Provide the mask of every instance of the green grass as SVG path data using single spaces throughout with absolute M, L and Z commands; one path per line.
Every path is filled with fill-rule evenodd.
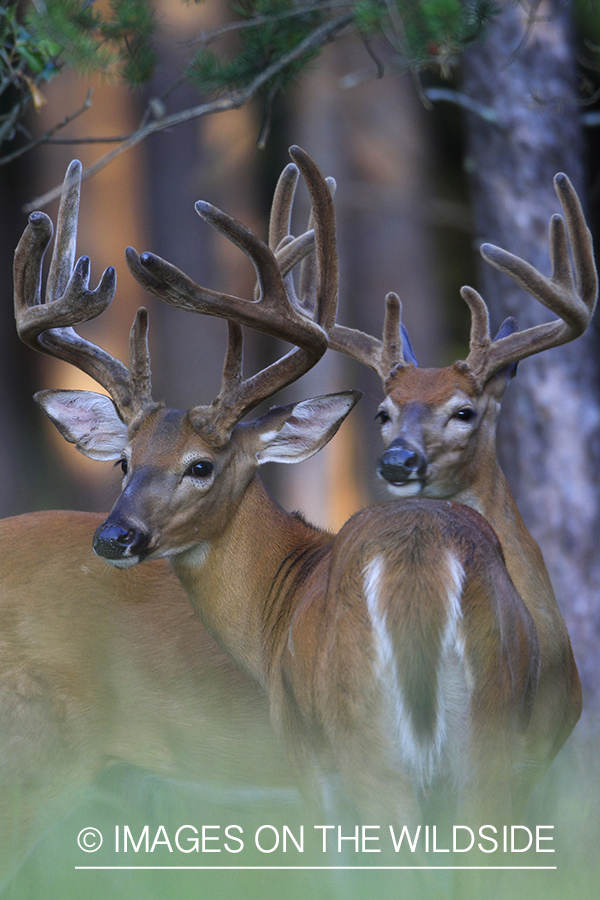
M 259 792 L 245 795 L 170 783 L 129 770 L 107 776 L 71 814 L 51 831 L 33 852 L 3 896 L 3 900 L 155 900 L 215 900 L 289 898 L 305 900 L 402 900 L 413 897 L 428 900 L 453 896 L 450 873 L 291 871 L 230 870 L 212 871 L 77 871 L 76 865 L 228 865 L 235 866 L 409 863 L 423 860 L 386 858 L 372 854 L 323 854 L 307 814 L 293 792 L 271 795 Z M 559 900 L 596 898 L 600 881 L 600 762 L 593 740 L 573 737 L 534 792 L 524 822 L 533 830 L 536 824 L 554 825 L 554 854 L 495 857 L 493 863 L 556 864 L 557 871 L 484 872 L 474 895 L 499 900 Z M 148 823 L 151 841 L 161 824 L 172 842 L 179 825 L 221 825 L 220 841 L 210 846 L 221 846 L 221 853 L 171 853 L 164 847 L 157 847 L 154 853 L 113 852 L 115 826 L 126 824 L 137 838 Z M 298 837 L 302 823 L 305 827 L 305 853 L 299 854 L 292 845 L 284 855 L 280 850 L 270 854 L 258 852 L 252 839 L 258 826 L 271 823 L 281 833 L 285 824 Z M 77 848 L 76 838 L 81 829 L 92 824 L 105 835 L 105 843 L 99 853 L 87 854 Z M 227 853 L 223 846 L 224 828 L 231 823 L 242 827 L 245 846 L 240 854 Z M 441 856 L 427 858 L 426 863 L 449 862 Z M 265 833 L 265 848 L 271 837 Z

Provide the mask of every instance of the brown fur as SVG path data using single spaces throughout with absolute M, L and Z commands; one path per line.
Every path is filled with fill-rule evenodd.
M 0 872 L 7 876 L 56 819 L 70 810 L 93 779 L 114 762 L 127 762 L 164 776 L 214 784 L 290 786 L 288 767 L 272 730 L 263 692 L 231 663 L 208 634 L 164 560 L 126 571 L 113 569 L 91 551 L 92 535 L 102 520 L 102 515 L 47 511 L 0 521 L 0 656 L 3 674 L 0 695 Z
M 417 821 L 420 803 L 441 787 L 472 820 L 507 815 L 527 794 L 513 790 L 523 769 L 539 768 L 539 760 L 531 756 L 521 733 L 537 678 L 538 636 L 505 568 L 500 547 L 488 524 L 471 510 L 455 504 L 414 501 L 371 508 L 353 517 L 336 538 L 310 527 L 299 517 L 284 512 L 268 497 L 255 471 L 265 461 L 297 461 L 317 451 L 332 435 L 357 398 L 351 393 L 323 397 L 274 411 L 255 422 L 237 426 L 221 450 L 190 424 L 188 414 L 155 409 L 121 450 L 128 462 L 122 494 L 96 535 L 96 546 L 118 565 L 133 565 L 143 560 L 167 556 L 207 628 L 230 657 L 268 692 L 272 722 L 286 744 L 300 778 L 317 783 L 318 772 L 339 771 L 348 796 L 357 804 L 365 820 Z M 92 438 L 101 446 L 101 425 Z M 193 474 L 201 461 L 202 475 Z
M 530 618 L 505 570 L 499 545 L 489 526 L 476 513 L 456 504 L 414 501 L 371 508 L 354 516 L 334 539 L 276 508 L 256 478 L 250 484 L 219 543 L 201 568 L 189 567 L 175 555 L 174 566 L 197 610 L 224 648 L 268 690 L 273 721 L 300 773 L 339 770 L 347 793 L 365 816 L 376 815 L 379 821 L 414 821 L 420 817 L 419 805 L 434 783 L 421 783 L 404 764 L 385 713 L 385 687 L 377 677 L 377 639 L 365 599 L 364 570 L 378 554 L 386 559 L 386 580 L 381 589 L 382 609 L 394 646 L 399 682 L 420 739 L 426 747 L 436 722 L 437 673 L 441 655 L 441 635 L 448 616 L 448 579 L 440 549 L 453 553 L 466 569 L 461 601 L 467 661 L 475 683 L 463 700 L 467 708 L 468 752 L 474 769 L 468 773 L 479 789 L 466 788 L 450 763 L 440 766 L 440 780 L 470 817 L 508 812 L 524 798 L 511 796 L 511 785 L 519 769 L 531 761 L 523 757 L 521 732 L 535 692 L 538 658 L 537 637 Z M 257 568 L 255 521 L 269 538 L 262 544 Z M 250 648 L 246 653 L 237 636 L 243 627 Z M 228 565 L 232 546 L 236 547 L 235 568 Z M 238 537 L 248 522 L 245 542 Z
M 403 440 L 420 447 L 428 463 L 422 477 L 421 496 L 452 499 L 474 508 L 486 518 L 498 536 L 512 581 L 531 614 L 539 637 L 541 658 L 539 687 L 528 733 L 531 754 L 548 765 L 569 735 L 579 718 L 582 704 L 581 686 L 567 630 L 555 597 L 540 549 L 525 526 L 496 458 L 495 429 L 501 401 L 509 375 L 498 373 L 479 388 L 469 374 L 456 366 L 439 369 L 422 369 L 408 365 L 399 368 L 385 381 L 386 399 L 382 406 L 393 418 L 381 428 L 385 445 L 390 446 L 402 430 Z M 463 398 L 477 411 L 477 418 L 461 440 L 447 437 L 448 425 L 441 409 L 452 409 L 453 398 Z M 404 412 L 414 403 L 421 404 L 423 411 L 419 421 L 404 428 Z

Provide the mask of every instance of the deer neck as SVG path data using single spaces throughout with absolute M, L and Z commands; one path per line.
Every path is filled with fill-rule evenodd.
M 208 542 L 172 558 L 173 570 L 182 583 L 194 608 L 208 629 L 229 656 L 263 686 L 267 687 L 268 664 L 264 652 L 267 621 L 293 617 L 295 609 L 301 602 L 301 595 L 281 573 L 286 559 L 302 549 L 310 551 L 329 539 L 327 535 L 280 508 L 267 493 L 259 477 L 254 476 L 224 531 Z
M 501 544 L 511 578 L 522 597 L 529 600 L 528 606 L 537 603 L 537 598 L 555 598 L 540 549 L 528 530 L 521 516 L 505 476 L 498 462 L 494 442 L 492 446 L 487 446 L 484 459 L 475 460 L 475 477 L 470 485 L 457 493 L 453 499 L 477 510 L 492 526 Z

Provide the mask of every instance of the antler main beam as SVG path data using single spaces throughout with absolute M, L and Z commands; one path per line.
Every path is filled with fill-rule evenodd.
M 327 182 L 310 156 L 298 147 L 289 149 L 294 163 L 284 169 L 276 191 L 268 246 L 240 222 L 205 201 L 198 201 L 196 210 L 200 216 L 242 250 L 251 260 L 256 271 L 259 297 L 253 301 L 214 291 L 197 284 L 172 264 L 151 253 L 138 254 L 133 248 L 127 248 L 126 257 L 130 270 L 138 282 L 160 300 L 181 309 L 230 319 L 228 349 L 221 392 L 211 407 L 197 407 L 196 414 L 203 419 L 209 414 L 224 433 L 260 402 L 297 379 L 314 365 L 328 347 L 327 333 L 333 326 L 337 309 L 338 274 L 334 208 Z M 242 339 L 240 325 L 246 325 L 296 345 L 292 351 L 272 365 L 245 381 L 241 377 Z M 316 293 L 314 315 L 308 318 L 303 312 L 288 277 L 281 272 L 282 258 L 288 271 L 313 248 L 313 242 L 316 254 Z M 292 203 L 299 172 L 303 175 L 309 191 L 315 228 L 295 238 L 289 233 Z
M 560 318 L 535 326 L 492 342 L 489 329 L 489 319 L 486 304 L 477 291 L 469 287 L 462 288 L 461 293 L 471 310 L 472 320 L 470 351 L 465 364 L 478 381 L 484 382 L 496 372 L 505 367 L 544 350 L 569 342 L 582 334 L 588 326 L 596 305 L 598 290 L 598 280 L 594 262 L 592 238 L 586 223 L 579 198 L 567 176 L 560 172 L 554 179 L 554 186 L 563 210 L 564 217 L 556 213 L 550 220 L 549 239 L 552 273 L 550 277 L 545 276 L 524 260 L 494 245 L 486 243 L 481 246 L 481 254 L 486 261 L 509 276 Z M 571 248 L 573 266 L 569 258 L 569 244 Z
M 104 387 L 112 397 L 123 420 L 129 422 L 152 402 L 150 391 L 150 368 L 147 341 L 147 312 L 139 309 L 131 331 L 130 344 L 130 370 L 99 347 L 79 336 L 73 327 L 96 317 L 110 305 L 116 290 L 116 274 L 113 267 L 106 268 L 96 290 L 89 290 L 90 262 L 84 255 L 74 265 L 81 181 L 81 163 L 75 159 L 67 169 L 58 216 L 55 244 L 47 283 L 45 300 L 41 299 L 42 265 L 44 256 L 53 234 L 52 220 L 42 212 L 33 212 L 15 252 L 14 267 L 14 305 L 17 330 L 20 338 L 32 348 L 68 362 L 83 371 Z
M 580 201 L 568 177 L 559 172 L 553 182 L 565 216 L 555 214 L 550 221 L 550 254 L 553 274 L 545 276 L 524 260 L 492 244 L 483 244 L 480 250 L 484 259 L 511 278 L 557 315 L 559 319 L 493 340 L 490 333 L 488 309 L 481 295 L 473 288 L 466 286 L 460 290 L 471 311 L 470 351 L 466 362 L 456 363 L 482 385 L 497 371 L 531 355 L 575 339 L 587 329 L 596 305 L 598 290 L 598 281 L 594 260 L 591 234 L 586 224 Z M 369 334 L 336 324 L 330 331 L 330 347 L 344 353 L 375 370 L 384 384 L 394 367 L 415 361 L 408 335 L 401 321 L 401 304 L 396 294 L 389 293 L 386 298 L 386 312 L 382 342 Z M 573 261 L 572 267 L 569 257 L 569 244 Z

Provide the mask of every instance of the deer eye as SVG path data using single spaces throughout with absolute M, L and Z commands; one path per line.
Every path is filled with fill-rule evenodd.
M 466 407 L 457 411 L 454 417 L 458 419 L 463 422 L 468 422 L 472 420 L 477 416 L 475 410 L 470 407 Z
M 206 479 L 210 477 L 214 469 L 213 463 L 207 460 L 201 460 L 190 465 L 184 475 L 199 479 Z
M 390 420 L 390 415 L 384 410 L 380 408 L 375 417 L 375 421 L 379 420 L 380 424 L 382 425 L 386 423 Z

